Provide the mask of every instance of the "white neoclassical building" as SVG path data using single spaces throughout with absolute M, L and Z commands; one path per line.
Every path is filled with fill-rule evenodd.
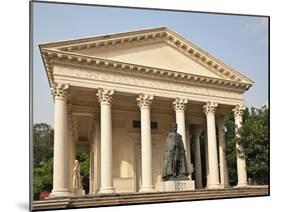
M 76 152 L 81 150 L 89 152 L 90 158 L 90 194 L 105 194 L 131 192 L 148 192 L 161 191 L 162 179 L 162 171 L 165 139 L 172 123 L 177 121 L 178 127 L 178 132 L 182 135 L 186 152 L 189 167 L 194 174 L 195 189 L 202 189 L 202 164 L 199 139 L 201 132 L 205 131 L 206 137 L 205 146 L 207 189 L 225 188 L 229 185 L 226 158 L 225 160 L 224 119 L 225 115 L 231 112 L 235 113 L 235 122 L 238 128 L 242 125 L 243 93 L 251 87 L 253 82 L 241 74 L 187 40 L 166 27 L 157 28 L 58 42 L 39 45 L 54 100 L 55 109 L 54 116 L 54 128 L 55 132 L 54 143 L 53 196 L 68 196 L 73 192 L 72 179 L 72 173 Z M 246 162 L 243 158 L 237 157 L 238 186 L 247 186 Z M 191 158 L 191 144 L 190 140 L 191 128 L 195 139 L 194 158 Z M 243 150 L 242 146 L 236 145 L 239 149 Z

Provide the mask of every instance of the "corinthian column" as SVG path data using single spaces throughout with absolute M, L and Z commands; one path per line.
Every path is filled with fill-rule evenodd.
M 220 177 L 220 182 L 222 187 L 224 188 L 229 187 L 228 173 L 227 162 L 225 155 L 226 148 L 225 143 L 225 131 L 224 133 L 225 125 L 225 117 L 223 116 L 219 116 L 217 120 L 218 120 L 218 133 L 219 147 L 219 151 Z
M 197 190 L 202 188 L 202 174 L 201 159 L 200 142 L 200 136 L 202 129 L 200 127 L 196 127 L 194 132 L 195 136 L 195 180 Z
M 102 194 L 114 193 L 115 191 L 114 186 L 113 188 L 112 167 L 112 129 L 111 110 L 111 106 L 112 96 L 114 92 L 114 90 L 106 89 L 99 88 L 97 93 L 98 101 L 100 102 L 101 124 L 101 187 L 99 193 Z
M 206 114 L 207 122 L 207 130 L 208 148 L 209 176 L 207 184 L 207 188 L 218 188 L 220 187 L 219 178 L 218 164 L 217 143 L 216 136 L 215 115 L 215 111 L 218 104 L 213 102 L 207 102 L 207 104 L 203 106 L 205 114 Z
M 69 152 L 67 138 L 67 116 L 66 101 L 67 93 L 69 86 L 65 84 L 59 83 L 61 84 L 56 84 L 56 86 L 52 88 L 52 92 L 55 98 L 54 123 L 54 149 L 53 172 L 53 188 L 51 196 L 69 196 L 70 192 L 69 177 Z
M 186 105 L 188 101 L 187 99 L 182 99 L 177 97 L 173 102 L 173 106 L 176 114 L 176 121 L 178 128 L 178 133 L 181 134 L 183 142 L 187 160 L 189 172 L 191 175 L 191 163 L 190 152 L 190 148 L 189 135 L 188 136 L 188 140 L 186 136 L 185 117 L 185 111 Z M 189 131 L 187 132 L 189 133 Z
M 242 144 L 240 144 L 236 143 L 236 147 L 237 153 L 236 152 L 237 162 L 237 167 L 238 181 L 237 186 L 247 186 L 247 176 L 246 165 L 245 154 L 244 149 Z M 239 130 L 241 128 L 242 124 L 242 117 L 245 107 L 240 105 L 236 105 L 236 106 L 232 111 L 234 112 L 235 122 L 235 131 L 236 137 L 240 137 Z
M 150 110 L 150 106 L 152 99 L 153 101 L 153 97 L 152 95 L 140 94 L 138 98 L 137 98 L 139 109 L 140 107 L 141 113 L 141 157 L 142 165 L 141 163 L 142 171 L 142 186 L 140 190 L 140 192 L 150 192 L 154 190 L 152 178 L 152 152 L 151 131 Z

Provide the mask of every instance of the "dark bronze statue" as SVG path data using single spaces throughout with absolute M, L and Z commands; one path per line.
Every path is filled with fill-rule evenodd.
M 168 135 L 166 141 L 165 149 L 164 162 L 163 173 L 162 177 L 163 181 L 176 180 L 184 180 L 189 179 L 188 176 L 190 174 L 188 170 L 186 157 L 182 137 L 178 132 L 177 134 L 177 124 L 173 123 L 171 128 L 171 132 Z

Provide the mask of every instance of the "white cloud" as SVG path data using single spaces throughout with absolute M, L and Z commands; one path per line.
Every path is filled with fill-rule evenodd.
M 257 18 L 254 22 L 246 24 L 245 27 L 246 32 L 252 34 L 253 37 L 256 41 L 257 46 L 262 47 L 268 47 L 268 18 Z
M 246 27 L 245 27 L 248 32 L 256 33 L 267 32 L 268 28 L 268 19 L 266 18 L 258 18 L 257 21 L 256 21 L 252 23 L 247 24 Z

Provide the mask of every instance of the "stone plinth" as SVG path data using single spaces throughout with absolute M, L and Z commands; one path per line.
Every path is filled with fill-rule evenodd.
M 166 181 L 162 182 L 162 186 L 161 191 L 180 191 L 195 190 L 195 184 L 194 180 L 175 180 L 173 181 Z

